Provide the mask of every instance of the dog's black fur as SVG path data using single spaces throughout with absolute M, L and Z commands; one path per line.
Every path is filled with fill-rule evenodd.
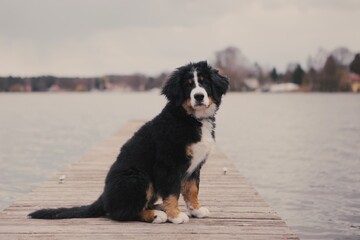
M 206 61 L 196 63 L 191 63 L 174 71 L 161 91 L 169 101 L 160 114 L 140 128 L 122 147 L 117 159 L 110 169 L 106 178 L 104 190 L 100 197 L 91 205 L 69 208 L 43 209 L 30 213 L 28 217 L 43 219 L 86 218 L 106 216 L 114 220 L 122 221 L 137 220 L 144 220 L 141 216 L 141 212 L 145 209 L 153 209 L 157 196 L 165 200 L 170 196 L 180 196 L 182 181 L 195 180 L 198 188 L 199 185 L 200 168 L 204 161 L 197 165 L 193 172 L 186 172 L 191 164 L 192 158 L 187 151 L 187 147 L 201 141 L 202 137 L 201 128 L 204 120 L 209 122 L 213 125 L 212 135 L 214 139 L 215 114 L 221 102 L 221 98 L 228 89 L 228 79 L 220 75 L 217 70 L 208 65 Z M 199 84 L 207 93 L 216 110 L 210 115 L 202 114 L 198 117 L 196 110 L 189 105 L 191 91 L 194 87 L 192 72 L 195 68 L 201 81 Z M 152 184 L 151 199 L 147 194 Z

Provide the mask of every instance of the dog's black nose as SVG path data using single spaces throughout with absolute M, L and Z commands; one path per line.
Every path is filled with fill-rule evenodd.
M 203 101 L 204 97 L 204 94 L 200 93 L 198 93 L 194 95 L 194 98 L 199 102 Z

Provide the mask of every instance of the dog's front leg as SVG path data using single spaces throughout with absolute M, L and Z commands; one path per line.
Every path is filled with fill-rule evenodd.
M 188 222 L 189 218 L 186 213 L 180 212 L 178 204 L 178 201 L 181 189 L 181 180 L 180 173 L 175 170 L 177 169 L 169 168 L 165 169 L 164 170 L 164 166 L 156 168 L 158 169 L 163 168 L 156 176 L 156 183 L 157 193 L 162 199 L 162 208 L 166 213 L 170 222 L 177 224 Z
M 185 202 L 190 215 L 190 216 L 199 218 L 203 218 L 208 216 L 210 212 L 207 208 L 203 207 L 199 204 L 198 197 L 199 192 L 200 174 L 200 168 L 198 168 L 192 175 L 182 181 L 181 192 L 183 196 Z
M 189 218 L 186 213 L 180 212 L 178 205 L 178 196 L 170 194 L 168 197 L 164 198 L 163 203 L 163 208 L 167 215 L 170 222 L 177 224 L 181 223 L 185 223 L 189 221 Z

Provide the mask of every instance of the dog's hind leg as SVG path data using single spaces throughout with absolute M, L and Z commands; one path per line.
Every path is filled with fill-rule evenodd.
M 107 214 L 107 216 L 114 220 L 121 221 L 128 221 L 141 220 L 141 214 L 146 207 L 150 196 L 151 198 L 151 193 L 152 185 L 148 176 L 143 172 L 134 168 L 123 170 L 117 170 L 115 169 L 110 172 L 107 178 L 103 195 L 104 208 Z

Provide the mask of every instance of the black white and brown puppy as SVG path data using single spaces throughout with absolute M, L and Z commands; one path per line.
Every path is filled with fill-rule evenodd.
M 228 89 L 228 79 L 220 75 L 217 70 L 208 65 L 206 61 L 196 62 L 178 68 L 172 74 L 161 91 L 169 101 L 160 114 L 140 128 L 122 147 L 117 159 L 110 169 L 106 178 L 104 190 L 100 197 L 90 205 L 69 208 L 43 209 L 30 213 L 28 217 L 40 219 L 89 218 L 105 216 L 117 221 L 129 221 L 136 220 L 155 223 L 160 223 L 168 221 L 175 223 L 184 223 L 189 221 L 189 216 L 178 209 L 178 199 L 181 192 L 186 203 L 190 216 L 201 218 L 208 216 L 209 210 L 199 204 L 198 197 L 201 167 L 206 160 L 214 143 L 215 115 L 220 105 L 222 97 Z

